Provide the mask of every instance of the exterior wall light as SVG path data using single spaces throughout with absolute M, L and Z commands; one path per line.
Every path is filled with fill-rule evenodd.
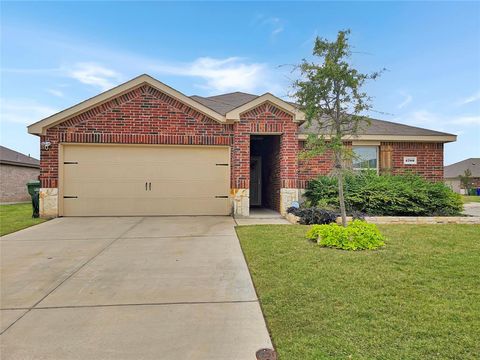
M 51 142 L 47 141 L 43 141 L 45 142 L 41 142 L 41 147 L 45 150 L 49 150 L 50 146 L 51 146 Z

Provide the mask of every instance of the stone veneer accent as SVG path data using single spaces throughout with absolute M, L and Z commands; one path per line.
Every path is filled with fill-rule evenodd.
M 249 216 L 249 211 L 250 207 L 249 200 L 249 189 L 232 189 L 231 192 L 231 196 L 233 204 L 233 212 L 235 215 L 244 216 Z
M 282 188 L 280 191 L 280 213 L 283 217 L 287 214 L 286 210 L 291 206 L 294 201 L 299 201 L 299 189 L 293 188 Z
M 44 218 L 50 218 L 58 216 L 58 188 L 41 188 L 39 194 L 39 208 L 40 216 Z

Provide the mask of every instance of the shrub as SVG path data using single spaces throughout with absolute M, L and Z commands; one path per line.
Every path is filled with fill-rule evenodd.
M 462 198 L 442 182 L 430 182 L 419 176 L 411 174 L 403 175 L 378 175 L 374 172 L 365 172 L 360 174 L 349 174 L 345 176 L 345 198 L 347 209 L 350 213 L 359 212 L 369 215 L 392 216 L 435 216 L 442 215 L 446 216 L 459 215 L 462 210 Z M 337 182 L 336 178 L 323 176 L 309 182 L 305 195 L 309 202 L 314 206 L 321 204 L 325 206 L 336 206 L 338 202 Z
M 308 239 L 316 241 L 320 246 L 329 247 L 347 250 L 369 250 L 376 249 L 384 245 L 385 238 L 380 232 L 375 224 L 370 224 L 360 220 L 354 220 L 345 227 L 335 224 L 313 225 L 306 235 Z
M 291 207 L 287 209 L 287 212 L 299 217 L 299 223 L 304 225 L 321 224 L 325 224 L 334 223 L 339 215 L 336 211 L 329 209 L 324 209 L 316 207 L 300 208 Z

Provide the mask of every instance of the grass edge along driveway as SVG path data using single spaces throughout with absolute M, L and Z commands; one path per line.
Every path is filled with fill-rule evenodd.
M 31 203 L 19 203 L 17 204 L 10 204 L 0 205 L 0 236 L 6 235 L 43 222 L 47 219 L 32 218 L 32 207 Z
M 379 227 L 387 237 L 386 247 L 377 251 L 350 252 L 319 247 L 303 237 L 309 226 L 293 225 L 237 226 L 237 230 L 273 341 L 282 360 L 303 359 L 474 359 L 480 352 L 480 328 L 478 324 L 480 317 L 480 278 L 478 274 L 478 260 L 480 256 L 480 225 L 385 225 Z

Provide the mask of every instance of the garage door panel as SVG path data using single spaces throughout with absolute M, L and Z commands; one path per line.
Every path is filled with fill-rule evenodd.
M 228 199 L 216 199 L 212 202 L 210 198 L 182 198 L 166 199 L 158 199 L 156 204 L 144 198 L 138 198 L 133 201 L 128 201 L 127 199 L 111 198 L 81 198 L 77 199 L 64 199 L 64 211 L 67 216 L 139 216 L 162 215 L 185 215 L 185 210 L 188 206 L 188 215 L 225 215 L 230 213 L 230 205 Z M 95 207 L 90 206 L 92 202 L 95 202 Z
M 78 182 L 80 181 L 71 182 L 64 187 L 64 196 L 74 196 L 85 197 L 89 194 L 95 194 L 94 198 L 116 197 L 129 198 L 134 199 L 138 197 L 147 198 L 160 198 L 191 197 L 200 196 L 208 198 L 213 198 L 216 196 L 228 195 L 230 189 L 225 186 L 219 186 L 218 181 L 204 180 L 168 180 L 145 182 L 144 181 L 132 180 L 123 182 L 115 181 L 110 181 L 107 186 L 101 179 L 93 179 L 86 182 Z M 98 191 L 100 187 L 103 191 Z
M 130 215 L 225 215 L 230 213 L 230 200 L 224 197 L 229 195 L 229 149 L 225 147 L 157 146 L 132 146 L 64 145 L 64 152 L 63 185 L 63 196 L 75 196 L 63 200 L 63 212 L 64 216 Z

